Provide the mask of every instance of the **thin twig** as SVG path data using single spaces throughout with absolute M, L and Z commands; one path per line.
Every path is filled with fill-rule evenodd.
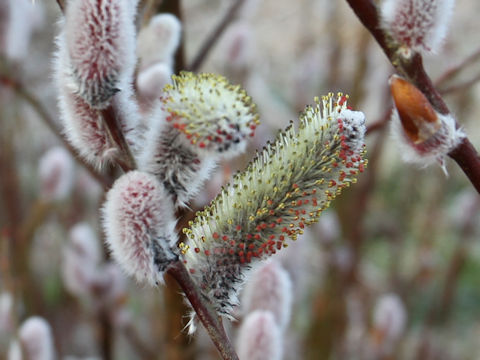
M 104 189 L 109 188 L 112 184 L 112 179 L 108 178 L 101 174 L 90 164 L 85 161 L 80 157 L 78 155 L 76 151 L 70 144 L 63 135 L 61 131 L 42 103 L 19 82 L 2 74 L 0 77 L 0 82 L 4 85 L 8 86 L 11 88 L 34 109 L 47 126 L 52 132 L 62 143 L 79 164 L 83 166 L 90 174 L 95 179 L 101 184 Z
M 359 19 L 371 33 L 397 71 L 405 77 L 421 91 L 426 97 L 435 110 L 442 114 L 451 114 L 443 99 L 424 70 L 422 57 L 419 53 L 415 53 L 409 57 L 405 57 L 400 49 L 400 44 L 397 42 L 381 28 L 378 14 L 376 6 L 369 0 L 346 0 Z M 472 183 L 476 190 L 480 193 L 480 158 L 475 149 L 466 137 L 460 145 L 448 154 L 457 163 L 467 176 Z
M 462 83 L 450 86 L 440 90 L 440 92 L 444 95 L 463 90 L 467 89 L 475 84 L 480 81 L 480 74 L 478 74 L 478 75 Z
M 236 0 L 231 6 L 228 10 L 223 18 L 205 41 L 201 47 L 198 53 L 188 68 L 188 70 L 193 71 L 198 71 L 210 52 L 217 41 L 224 32 L 228 26 L 235 18 L 239 10 L 245 1 L 246 0 Z
M 219 318 L 211 307 L 211 305 L 201 292 L 190 276 L 187 270 L 181 261 L 177 261 L 167 272 L 177 281 L 187 297 L 201 322 L 204 326 L 211 339 L 224 360 L 238 360 L 238 358 L 233 347 L 224 330 Z
M 455 66 L 449 69 L 444 73 L 436 80 L 435 85 L 439 88 L 445 83 L 456 76 L 464 69 L 471 64 L 475 62 L 480 59 L 480 48 L 473 53 L 461 62 Z

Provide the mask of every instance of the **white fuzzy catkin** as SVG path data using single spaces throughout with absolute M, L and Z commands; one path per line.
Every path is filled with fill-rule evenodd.
M 95 277 L 97 271 L 97 267 L 101 260 L 99 242 L 95 233 L 89 224 L 85 223 L 78 223 L 70 231 L 69 240 L 63 252 L 62 273 L 61 273 L 64 285 L 69 292 L 77 296 L 84 296 L 89 293 L 92 282 Z
M 2 0 L 0 3 L 0 53 L 2 53 L 9 59 L 16 62 L 24 60 L 28 57 L 31 38 L 34 31 L 42 26 L 44 21 L 44 8 L 41 2 L 34 3 L 30 0 Z
M 401 299 L 395 294 L 386 294 L 379 297 L 374 306 L 373 323 L 374 328 L 382 333 L 384 339 L 389 342 L 395 342 L 401 337 L 405 329 L 407 315 L 405 307 Z
M 227 69 L 236 70 L 243 70 L 251 63 L 252 59 L 252 40 L 253 42 L 252 26 L 245 22 L 240 21 L 231 25 L 226 31 L 219 44 L 220 49 L 219 53 L 220 53 Z
M 179 44 L 182 30 L 180 21 L 173 14 L 158 14 L 151 19 L 148 25 L 139 32 L 138 37 L 137 55 L 140 60 L 140 68 L 144 69 L 156 63 L 163 63 L 171 67 L 173 64 L 173 56 Z
M 67 46 L 65 31 L 62 31 L 57 40 L 58 50 L 56 54 L 54 65 L 55 78 L 59 91 L 58 102 L 65 135 L 69 141 L 76 149 L 83 158 L 99 167 L 113 159 L 119 151 L 107 131 L 101 111 L 91 106 L 79 93 L 78 82 L 74 74 Z M 123 75 L 124 79 L 119 91 L 105 103 L 112 105 L 120 122 L 120 126 L 127 140 L 132 147 L 132 151 L 136 151 L 138 135 L 134 132 L 139 122 L 138 108 L 133 98 L 133 90 L 131 85 L 129 72 L 125 71 Z
M 23 358 L 26 360 L 54 360 L 55 354 L 53 342 L 53 338 L 50 326 L 46 320 L 40 317 L 30 317 L 22 324 L 19 330 L 19 338 L 24 354 Z
M 291 126 L 279 134 L 275 142 L 268 145 L 250 164 L 244 172 L 235 175 L 232 183 L 226 186 L 218 196 L 204 210 L 199 212 L 189 228 L 183 230 L 188 240 L 180 245 L 188 269 L 205 294 L 212 302 L 217 313 L 227 316 L 238 302 L 237 294 L 252 263 L 259 262 L 287 246 L 287 238 L 294 239 L 303 232 L 305 227 L 315 223 L 322 212 L 343 189 L 356 181 L 356 175 L 363 170 L 366 162 L 363 158 L 364 148 L 365 119 L 363 113 L 347 109 L 346 97 L 340 94 L 336 97 L 332 94 L 317 100 L 313 107 L 308 106 L 302 114 L 298 132 Z
M 440 164 L 444 169 L 444 159 L 450 151 L 457 147 L 466 136 L 465 132 L 460 128 L 457 129 L 455 119 L 450 115 L 437 114 L 438 121 L 441 125 L 438 131 L 427 140 L 420 143 L 415 144 L 405 135 L 398 112 L 395 108 L 392 113 L 391 126 L 391 133 L 400 150 L 399 151 L 403 160 L 408 163 L 417 164 L 421 166 L 426 166 L 434 164 Z
M 143 171 L 154 174 L 163 185 L 172 199 L 176 206 L 186 206 L 189 201 L 198 193 L 205 180 L 207 180 L 216 165 L 216 159 L 211 156 L 205 156 L 205 154 L 199 154 L 187 144 L 183 134 L 164 121 L 155 121 L 148 133 L 144 150 L 139 160 L 139 168 Z M 162 115 L 157 116 L 162 120 Z
M 90 106 L 97 108 L 105 108 L 114 94 L 128 86 L 131 81 L 136 61 L 135 54 L 135 28 L 134 24 L 135 16 L 129 0 L 72 0 L 67 3 L 64 28 L 65 32 L 65 42 L 72 73 L 72 77 L 77 87 L 75 92 L 79 94 Z
M 178 257 L 174 251 L 177 238 L 175 230 L 175 214 L 174 209 L 161 183 L 152 175 L 138 171 L 131 171 L 121 176 L 114 184 L 107 194 L 106 201 L 103 207 L 103 225 L 106 237 L 106 241 L 112 253 L 113 257 L 122 267 L 125 272 L 134 277 L 140 282 L 146 282 L 152 285 L 163 282 L 163 273 L 172 262 L 176 261 Z
M 14 302 L 13 301 L 13 296 L 8 292 L 2 292 L 0 295 L 0 338 L 5 334 L 11 331 L 14 325 L 13 316 L 14 307 L 13 309 Z M 2 341 L 0 340 L 0 345 L 2 345 Z
M 437 52 L 442 44 L 447 32 L 448 27 L 453 10 L 455 0 L 382 0 L 380 9 L 382 21 L 382 27 L 390 33 L 399 43 L 403 44 L 406 48 L 421 52 Z
M 172 67 L 165 63 L 157 63 L 139 72 L 136 80 L 138 93 L 140 97 L 144 100 L 151 102 L 155 100 L 159 100 L 163 91 L 164 85 L 171 83 L 171 77 L 173 73 Z
M 59 146 L 50 149 L 43 155 L 39 161 L 38 171 L 40 180 L 40 195 L 47 200 L 51 200 L 56 201 L 64 199 L 70 194 L 73 186 L 74 176 L 74 162 L 69 152 L 64 148 Z
M 283 344 L 282 333 L 271 312 L 258 310 L 248 315 L 244 320 L 239 331 L 237 343 L 237 351 L 240 360 L 281 360 L 283 352 Z
M 283 331 L 286 327 L 290 319 L 292 303 L 292 284 L 289 275 L 276 260 L 271 259 L 253 271 L 245 285 L 241 302 L 244 315 L 250 313 L 256 310 L 262 310 L 269 311 L 273 314 L 278 325 Z

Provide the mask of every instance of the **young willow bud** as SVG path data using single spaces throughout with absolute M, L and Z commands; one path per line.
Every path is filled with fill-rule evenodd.
M 172 76 L 173 84 L 168 84 L 164 90 L 163 100 L 164 108 L 168 113 L 167 121 L 184 134 L 187 140 L 186 144 L 190 145 L 195 152 L 201 151 L 215 154 L 223 158 L 229 158 L 244 151 L 248 138 L 254 136 L 254 131 L 259 122 L 255 107 L 250 98 L 240 86 L 231 85 L 223 76 L 212 74 L 195 74 L 188 72 L 183 72 L 178 76 Z
M 373 322 L 373 335 L 376 343 L 386 350 L 394 344 L 402 335 L 405 329 L 407 314 L 402 300 L 396 294 L 387 294 L 380 297 L 377 301 L 374 307 Z
M 163 89 L 165 85 L 171 82 L 171 77 L 173 73 L 171 66 L 164 63 L 157 63 L 139 72 L 136 81 L 138 93 L 140 97 L 144 100 L 151 102 L 160 99 Z
M 65 37 L 73 78 L 77 86 L 77 93 L 91 106 L 97 108 L 105 108 L 115 93 L 129 85 L 136 61 L 135 56 L 135 34 L 134 19 L 135 15 L 129 0 L 73 0 L 68 2 L 66 10 L 65 31 Z
M 454 0 L 383 0 L 380 7 L 383 28 L 389 32 L 395 40 L 402 44 L 408 49 L 421 52 L 436 52 L 440 47 L 446 35 L 454 4 Z
M 65 288 L 72 294 L 78 296 L 83 296 L 87 295 L 93 279 L 97 272 L 97 268 L 101 259 L 99 244 L 96 234 L 89 224 L 85 223 L 79 223 L 72 228 L 69 235 L 69 240 L 63 251 L 62 272 L 62 277 Z
M 137 55 L 141 62 L 141 68 L 143 69 L 156 63 L 163 63 L 171 67 L 173 62 L 173 56 L 179 44 L 181 35 L 181 23 L 174 15 L 168 14 L 160 14 L 155 16 L 150 20 L 149 24 L 140 31 L 138 37 Z
M 46 320 L 40 317 L 29 317 L 22 325 L 19 330 L 19 337 L 22 349 L 24 350 L 24 359 L 47 360 L 54 360 L 55 354 L 53 343 L 53 338 L 50 326 Z
M 270 312 L 257 310 L 249 315 L 244 321 L 239 332 L 237 345 L 239 360 L 262 360 L 266 359 L 273 360 L 278 360 L 282 359 L 283 349 L 282 333 L 275 321 L 274 317 Z
M 241 301 L 244 314 L 252 313 L 255 310 L 263 310 L 270 311 L 274 316 L 276 322 L 281 329 L 285 329 L 290 319 L 292 300 L 292 284 L 289 275 L 281 266 L 278 262 L 271 260 L 254 271 L 246 283 L 243 293 L 242 301 Z
M 443 166 L 444 157 L 457 146 L 466 136 L 461 129 L 457 129 L 455 120 L 450 114 L 444 115 L 436 112 L 420 90 L 403 78 L 394 75 L 390 79 L 390 87 L 395 106 L 392 118 L 392 132 L 402 150 L 401 153 L 404 161 L 427 165 L 438 162 Z
M 61 147 L 54 147 L 49 150 L 40 158 L 38 171 L 40 180 L 40 190 L 42 197 L 49 201 L 61 200 L 67 197 L 72 190 L 74 177 L 74 164 L 71 156 L 65 148 Z
M 301 115 L 299 129 L 295 130 L 292 125 L 278 135 L 276 141 L 259 153 L 244 172 L 235 175 L 232 184 L 228 185 L 204 211 L 198 212 L 196 218 L 184 231 L 189 241 L 180 245 L 188 269 L 203 291 L 209 297 L 218 313 L 228 316 L 232 308 L 237 302 L 237 292 L 251 263 L 264 259 L 287 246 L 286 238 L 296 239 L 298 235 L 303 233 L 305 227 L 316 222 L 320 214 L 343 189 L 356 181 L 355 176 L 364 170 L 364 143 L 365 121 L 363 113 L 347 109 L 346 97 L 341 94 L 336 97 L 331 94 L 320 100 L 316 98 L 314 107 L 308 106 Z
M 121 176 L 114 184 L 108 193 L 106 201 L 103 207 L 103 225 L 106 236 L 106 240 L 112 252 L 113 257 L 122 267 L 127 274 L 134 276 L 141 282 L 147 282 L 152 285 L 162 282 L 163 273 L 172 262 L 176 261 L 178 257 L 174 250 L 176 242 L 174 211 L 173 207 L 167 196 L 163 187 L 152 175 L 136 171 L 132 171 Z

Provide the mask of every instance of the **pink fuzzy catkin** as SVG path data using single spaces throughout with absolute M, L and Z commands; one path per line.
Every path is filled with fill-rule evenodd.
M 268 311 L 257 310 L 248 315 L 242 324 L 238 335 L 237 348 L 238 355 L 240 360 L 280 360 L 283 354 L 282 341 L 282 336 L 281 331 L 276 322 L 272 313 Z
M 399 42 L 409 49 L 421 52 L 437 52 L 439 49 L 446 35 L 454 4 L 454 0 L 384 0 L 381 4 L 380 8 L 382 20 L 382 26 Z
M 288 274 L 276 260 L 269 260 L 254 271 L 247 282 L 244 291 L 241 303 L 245 314 L 247 314 L 255 310 L 264 310 L 272 312 L 278 325 L 281 329 L 285 329 L 290 319 L 292 302 L 292 284 Z
M 73 0 L 68 3 L 66 11 L 65 30 L 65 39 L 72 71 L 72 75 L 78 87 L 78 93 L 91 107 L 104 108 L 115 93 L 129 85 L 135 66 L 135 40 L 134 13 L 128 0 L 118 0 L 114 1 L 102 0 Z
M 152 175 L 138 171 L 132 171 L 120 177 L 115 183 L 107 195 L 107 199 L 103 207 L 103 226 L 105 231 L 107 243 L 112 252 L 113 256 L 127 274 L 134 276 L 139 282 L 146 282 L 153 285 L 163 281 L 163 273 L 171 263 L 177 260 L 177 256 L 175 252 L 177 236 L 175 230 L 174 209 L 161 183 Z
M 58 50 L 55 63 L 55 72 L 59 90 L 59 104 L 65 135 L 83 158 L 99 167 L 111 160 L 117 155 L 117 147 L 109 135 L 100 110 L 110 106 L 114 109 L 120 125 L 134 153 L 138 142 L 134 129 L 138 123 L 138 109 L 133 97 L 132 82 L 135 63 L 135 1 L 123 0 L 110 1 L 102 0 L 74 0 L 67 3 L 66 16 L 62 26 L 62 31 L 57 40 Z

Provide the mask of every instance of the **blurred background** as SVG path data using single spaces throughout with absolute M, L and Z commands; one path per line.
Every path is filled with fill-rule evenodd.
M 340 196 L 313 227 L 273 260 L 286 271 L 290 279 L 291 313 L 280 335 L 283 359 L 478 359 L 480 351 L 480 235 L 479 196 L 456 164 L 447 160 L 448 177 L 438 165 L 423 169 L 403 163 L 387 126 L 392 105 L 387 81 L 393 70 L 384 54 L 344 1 L 316 0 L 243 0 L 196 71 L 219 73 L 244 87 L 258 106 L 261 123 L 248 153 L 222 165 L 191 207 L 199 210 L 211 200 L 236 170 L 243 169 L 253 154 L 300 113 L 317 96 L 340 91 L 350 95 L 349 105 L 366 114 L 368 128 L 367 143 L 368 168 L 354 185 Z M 55 0 L 0 0 L 1 89 L 0 93 L 0 359 L 13 358 L 23 348 L 23 359 L 192 359 L 215 359 L 219 357 L 200 327 L 194 337 L 186 336 L 186 308 L 174 282 L 166 278 L 167 286 L 154 290 L 136 284 L 111 263 L 103 246 L 99 210 L 106 186 L 119 174 L 117 169 L 104 169 L 101 177 L 77 160 L 62 141 L 51 67 L 61 11 Z M 478 40 L 480 3 L 472 0 L 458 1 L 443 49 L 437 54 L 424 57 L 425 67 L 473 144 L 480 149 L 480 86 L 480 44 Z M 182 38 L 173 71 L 190 67 L 206 40 L 237 2 L 224 0 L 154 1 L 141 1 L 138 27 L 145 26 L 155 12 L 172 12 L 182 20 Z M 236 322 L 225 325 L 235 344 L 246 313 L 239 307 Z M 30 357 L 28 343 L 43 349 Z M 26 326 L 33 316 L 40 317 L 32 330 Z

